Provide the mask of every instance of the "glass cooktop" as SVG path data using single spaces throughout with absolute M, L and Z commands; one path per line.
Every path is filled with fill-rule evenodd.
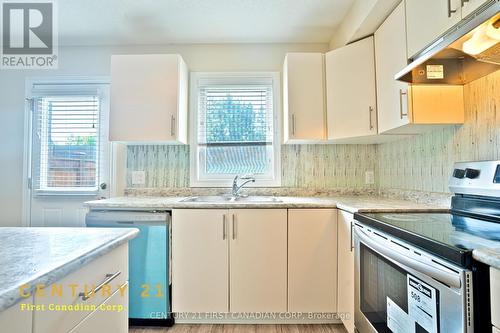
M 500 248 L 500 223 L 449 213 L 360 213 L 355 215 L 355 220 L 404 240 L 431 253 L 444 257 L 462 266 L 467 265 L 473 250 L 477 248 Z

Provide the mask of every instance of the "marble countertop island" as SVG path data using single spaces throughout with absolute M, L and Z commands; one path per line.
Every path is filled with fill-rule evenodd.
M 50 285 L 80 268 L 87 263 L 107 253 L 138 235 L 139 230 L 132 228 L 123 229 L 119 228 L 108 229 L 94 228 L 0 228 L 0 284 L 0 311 L 4 310 L 18 302 L 21 298 L 19 292 L 19 288 L 24 285 L 28 285 L 33 288 L 25 290 L 31 292 L 37 284 Z

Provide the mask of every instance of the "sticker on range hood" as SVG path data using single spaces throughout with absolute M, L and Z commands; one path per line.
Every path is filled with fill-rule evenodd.
M 427 65 L 426 68 L 426 73 L 427 79 L 431 80 L 436 79 L 444 79 L 444 66 L 442 65 Z

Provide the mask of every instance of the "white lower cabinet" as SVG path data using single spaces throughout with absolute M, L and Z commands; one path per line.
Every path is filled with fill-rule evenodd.
M 0 331 L 12 333 L 80 333 L 103 332 L 128 333 L 128 245 L 124 244 L 87 264 L 83 264 L 81 268 L 49 286 L 39 285 L 28 295 L 29 288 L 20 290 L 28 298 L 0 312 Z
M 337 209 L 289 209 L 288 214 L 288 312 L 324 312 L 333 313 L 337 312 Z
M 354 219 L 353 214 L 338 209 L 338 309 L 337 309 L 341 319 L 346 329 L 350 333 L 355 333 L 354 322 L 354 254 L 352 234 Z
M 229 211 L 231 219 L 230 254 L 230 312 L 287 312 L 287 209 L 243 209 Z
M 33 317 L 33 333 L 67 333 L 95 310 L 91 307 L 98 307 L 118 292 L 122 294 L 113 301 L 116 305 L 121 301 L 124 306 L 128 303 L 128 290 L 122 288 L 127 286 L 128 278 L 128 245 L 125 244 L 86 265 L 45 289 L 45 293 L 35 294 L 34 301 L 36 306 L 43 307 L 46 311 L 35 311 Z M 73 306 L 82 305 L 81 309 L 77 311 L 66 311 L 62 308 L 57 308 L 54 306 Z M 115 320 L 116 330 L 108 330 L 115 332 L 122 332 L 117 329 L 124 326 L 122 321 Z M 106 312 L 105 316 L 114 316 L 114 312 Z M 96 288 L 95 293 L 91 294 L 92 288 Z M 85 299 L 85 294 L 92 297 Z M 121 319 L 128 323 L 128 319 Z M 97 289 L 101 284 L 103 288 Z
M 187 312 L 229 312 L 228 298 L 229 294 L 228 285 L 228 247 L 227 210 L 195 209 L 179 209 L 172 212 L 172 293 L 173 311 L 178 313 Z
M 286 209 L 249 209 L 227 210 L 195 209 L 175 209 L 172 215 L 172 258 L 173 289 L 172 296 L 174 312 L 265 312 L 286 311 L 287 259 L 287 220 Z
M 128 333 L 128 288 L 128 282 L 121 288 L 127 292 L 123 293 L 119 290 L 118 290 L 109 298 L 74 328 L 68 333 L 84 333 L 103 332 L 124 333 Z
M 0 313 L 0 331 L 4 332 L 27 333 L 32 333 L 32 311 L 22 309 L 21 307 L 23 304 L 28 305 L 33 303 L 33 297 L 29 297 L 24 301 L 19 302 Z

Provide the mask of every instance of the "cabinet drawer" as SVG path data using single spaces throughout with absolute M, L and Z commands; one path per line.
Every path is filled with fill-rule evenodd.
M 118 290 L 97 309 L 76 326 L 68 333 L 80 333 L 99 332 L 128 333 L 128 294 L 122 295 L 119 290 Z M 127 289 L 127 284 L 125 284 L 123 289 Z
M 492 268 L 490 268 L 490 284 L 491 290 L 490 288 L 491 294 L 491 316 L 492 324 L 497 327 L 500 327 L 500 298 L 497 296 L 500 295 L 500 270 Z
M 117 291 L 128 296 L 128 289 L 119 288 L 125 285 L 127 288 L 128 274 L 128 245 L 126 244 L 91 262 L 52 285 L 45 288 L 44 294 L 35 294 L 35 304 L 43 306 L 45 310 L 34 312 L 34 333 L 52 333 L 67 332 L 93 311 L 108 298 Z M 96 292 L 92 296 L 90 292 L 95 288 Z M 84 293 L 91 297 L 86 300 Z M 97 290 L 101 284 L 101 289 Z

